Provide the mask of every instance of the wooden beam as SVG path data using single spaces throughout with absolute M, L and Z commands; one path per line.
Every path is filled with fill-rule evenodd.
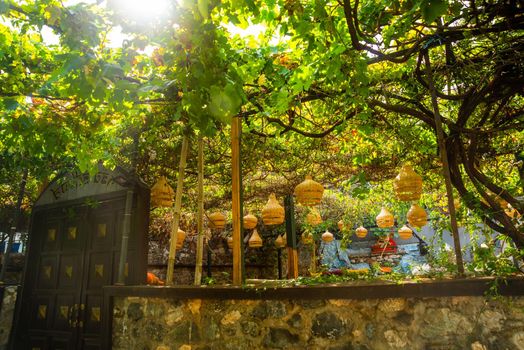
M 189 145 L 189 138 L 187 134 L 184 134 L 182 142 L 181 153 L 179 164 L 179 168 L 175 200 L 175 206 L 173 212 L 173 218 L 171 227 L 170 244 L 166 280 L 166 285 L 173 285 L 173 276 L 176 253 L 177 234 L 178 232 L 181 213 L 181 204 L 183 189 L 183 185 L 186 165 L 186 161 Z
M 243 251 L 242 247 L 243 243 L 242 234 L 242 221 L 241 194 L 242 190 L 241 181 L 241 172 L 240 151 L 242 127 L 242 121 L 240 117 L 235 116 L 232 121 L 231 130 L 232 166 L 232 216 L 233 232 L 232 236 L 233 240 L 233 285 L 241 285 L 243 281 Z

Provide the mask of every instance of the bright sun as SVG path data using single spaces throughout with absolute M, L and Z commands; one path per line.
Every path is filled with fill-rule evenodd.
M 143 22 L 166 16 L 169 11 L 171 0 L 113 0 L 109 1 L 110 5 L 122 15 L 137 22 Z

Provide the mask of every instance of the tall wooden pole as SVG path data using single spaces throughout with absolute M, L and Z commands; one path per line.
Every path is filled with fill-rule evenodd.
M 241 196 L 241 172 L 240 153 L 242 122 L 241 117 L 235 116 L 232 121 L 231 130 L 232 164 L 232 216 L 233 232 L 232 236 L 233 240 L 233 285 L 241 285 L 243 280 L 242 232 L 242 219 Z
M 452 233 L 458 271 L 460 275 L 464 275 L 464 268 L 457 222 L 451 180 L 451 176 L 449 167 L 448 156 L 444 137 L 444 133 L 442 125 L 442 118 L 439 112 L 439 107 L 431 69 L 428 50 L 424 50 L 424 58 L 427 78 L 431 96 L 432 104 L 435 120 L 435 125 L 443 169 L 443 172 L 447 194 Z
M 194 285 L 201 285 L 202 273 L 203 252 L 204 246 L 203 217 L 204 215 L 203 190 L 204 163 L 203 150 L 203 136 L 200 134 L 198 138 L 198 193 L 197 198 L 198 196 L 197 229 L 198 232 L 197 245 L 196 263 L 195 270 L 195 276 Z
M 287 279 L 294 279 L 298 278 L 298 256 L 297 247 L 296 230 L 296 226 L 294 214 L 294 203 L 292 194 L 285 197 L 285 212 L 286 228 L 286 232 L 287 259 L 288 268 L 287 269 Z
M 181 212 L 181 205 L 183 189 L 183 184 L 186 165 L 186 161 L 189 144 L 188 134 L 184 134 L 182 142 L 180 162 L 179 163 L 179 167 L 175 200 L 175 206 L 173 212 L 173 218 L 171 228 L 170 245 L 167 270 L 166 283 L 168 285 L 173 285 L 173 277 L 176 252 L 177 235 L 179 227 Z
M 133 197 L 134 193 L 132 188 L 129 188 L 126 193 L 126 199 L 124 212 L 123 225 L 121 246 L 120 250 L 119 265 L 118 270 L 117 285 L 125 285 L 125 266 L 127 261 L 128 245 L 131 228 L 131 217 L 132 213 Z

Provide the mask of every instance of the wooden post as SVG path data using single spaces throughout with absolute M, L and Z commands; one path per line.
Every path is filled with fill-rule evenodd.
M 296 227 L 294 215 L 294 203 L 292 195 L 285 196 L 285 208 L 286 230 L 286 240 L 288 258 L 287 261 L 288 265 L 287 274 L 287 279 L 294 279 L 298 278 L 298 255 L 297 248 L 296 231 Z
M 437 135 L 437 139 L 440 151 L 441 159 L 443 167 L 443 172 L 447 194 L 449 213 L 451 224 L 451 228 L 454 244 L 455 254 L 459 275 L 464 275 L 464 266 L 462 257 L 460 241 L 456 216 L 451 180 L 451 176 L 449 167 L 448 156 L 445 142 L 441 116 L 439 112 L 438 102 L 431 69 L 428 50 L 424 50 L 424 57 L 425 65 L 429 88 L 431 95 L 432 104 L 435 120 L 435 126 Z
M 244 279 L 243 275 L 242 236 L 242 225 L 241 190 L 241 173 L 240 152 L 242 121 L 240 117 L 236 116 L 232 119 L 231 132 L 232 154 L 232 216 L 233 232 L 232 236 L 233 240 L 233 285 L 241 285 Z
M 179 227 L 181 212 L 181 204 L 183 189 L 183 184 L 186 165 L 186 161 L 189 145 L 188 135 L 184 134 L 182 142 L 181 153 L 177 183 L 175 199 L 175 206 L 173 212 L 173 218 L 171 228 L 170 245 L 167 270 L 166 283 L 168 285 L 173 285 L 173 277 L 176 252 L 177 235 Z
M 126 193 L 126 199 L 124 213 L 122 234 L 122 238 L 120 252 L 118 271 L 117 285 L 125 285 L 125 266 L 127 261 L 128 245 L 131 227 L 131 216 L 133 200 L 133 194 L 134 194 L 132 189 L 128 189 Z
M 202 273 L 202 269 L 203 253 L 204 245 L 203 218 L 204 214 L 203 191 L 204 160 L 203 155 L 203 136 L 200 134 L 198 138 L 198 198 L 197 229 L 198 233 L 197 244 L 197 248 L 194 285 L 201 285 Z

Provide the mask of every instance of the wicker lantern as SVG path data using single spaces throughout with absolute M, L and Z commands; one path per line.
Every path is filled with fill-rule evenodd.
M 233 238 L 232 236 L 228 236 L 227 239 L 227 244 L 229 248 L 229 249 L 233 249 Z
M 276 248 L 280 249 L 285 247 L 286 244 L 284 239 L 283 236 L 279 235 L 275 240 L 274 245 L 275 243 Z
M 356 235 L 357 237 L 362 238 L 366 237 L 368 233 L 368 230 L 362 226 L 361 226 L 356 229 Z
M 344 223 L 341 219 L 337 224 L 337 226 L 340 232 L 341 231 L 344 229 Z
M 251 214 L 249 214 L 243 217 L 243 225 L 245 229 L 254 229 L 257 225 L 258 221 L 257 217 Z
M 302 234 L 301 239 L 302 243 L 306 245 L 312 244 L 314 240 L 313 236 L 309 231 L 308 233 L 307 231 Z
M 394 188 L 397 198 L 402 201 L 406 201 L 419 200 L 422 192 L 422 177 L 415 173 L 410 165 L 405 165 L 401 168 L 400 172 L 394 180 Z
M 262 210 L 262 218 L 264 225 L 269 226 L 283 224 L 285 215 L 284 209 L 278 202 L 276 198 L 274 193 L 271 193 L 269 197 L 268 201 L 266 205 Z
M 318 224 L 322 223 L 322 219 L 320 214 L 316 208 L 314 208 L 310 210 L 306 217 L 306 221 L 309 225 L 314 226 L 318 225 Z
M 183 246 L 184 241 L 186 237 L 186 234 L 184 230 L 178 229 L 178 231 L 176 239 L 177 239 L 176 244 L 176 249 L 178 250 L 182 248 Z
M 376 219 L 377 226 L 380 228 L 386 228 L 394 226 L 394 218 L 393 214 L 389 212 L 386 208 L 383 207 L 380 212 Z
M 323 242 L 324 241 L 326 243 L 332 242 L 334 239 L 334 235 L 327 230 L 322 234 L 321 238 Z
M 169 185 L 165 176 L 161 176 L 151 189 L 151 205 L 155 207 L 171 207 L 173 203 L 174 191 L 170 185 Z
M 295 187 L 295 194 L 298 202 L 303 205 L 307 206 L 311 206 L 319 204 L 322 198 L 324 190 L 323 186 L 319 183 L 315 181 L 308 175 L 304 181 Z
M 412 204 L 407 214 L 407 219 L 409 224 L 413 227 L 421 227 L 427 224 L 427 215 L 424 209 L 422 208 L 417 204 Z
M 398 230 L 399 237 L 404 240 L 407 240 L 411 238 L 413 233 L 413 232 L 410 228 L 405 225 L 403 227 Z
M 248 242 L 249 247 L 253 248 L 257 248 L 262 247 L 262 239 L 255 228 Z
M 219 212 L 214 212 L 208 216 L 209 222 L 209 227 L 212 229 L 223 229 L 225 226 L 226 221 L 226 217 L 223 213 Z

